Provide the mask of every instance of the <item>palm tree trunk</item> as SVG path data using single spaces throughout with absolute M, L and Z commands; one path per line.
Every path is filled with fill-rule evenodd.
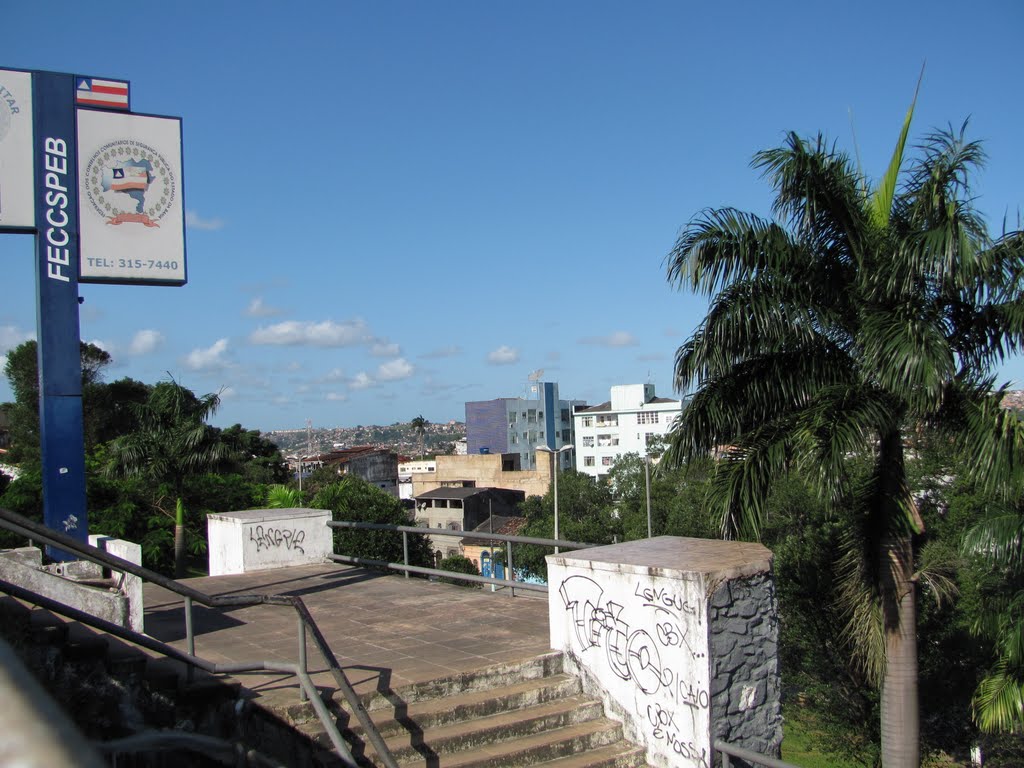
M 879 583 L 884 623 L 886 661 L 881 693 L 881 755 L 883 768 L 919 768 L 919 704 L 916 626 L 916 595 L 913 577 L 913 545 L 909 522 L 899 502 L 901 498 L 911 503 L 907 495 L 902 439 L 898 431 L 894 430 L 880 440 L 879 466 L 882 472 L 887 521 L 879 542 Z
M 881 694 L 881 747 L 883 768 L 919 768 L 919 717 L 916 621 L 916 597 L 908 560 L 912 544 L 908 536 L 891 548 L 891 567 L 896 575 L 892 584 L 898 591 L 894 598 L 899 624 L 893 627 L 887 626 L 885 641 L 886 665 Z
M 182 499 L 179 496 L 176 501 L 176 508 L 174 538 L 174 572 L 175 578 L 182 578 L 185 574 L 185 556 L 186 552 L 185 539 L 184 512 L 184 507 Z

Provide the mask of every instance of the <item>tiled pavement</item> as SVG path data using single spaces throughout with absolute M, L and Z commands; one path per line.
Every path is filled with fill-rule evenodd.
M 505 591 L 495 593 L 371 572 L 358 568 L 329 564 L 185 580 L 191 587 L 211 595 L 266 593 L 301 596 L 357 692 L 394 689 L 410 684 L 529 658 L 549 650 L 547 600 L 543 594 L 524 592 L 511 599 Z M 224 610 L 194 605 L 195 655 L 217 663 L 248 661 L 297 661 L 298 623 L 291 607 L 264 605 Z M 146 634 L 185 649 L 183 603 L 177 595 L 149 583 L 144 588 Z M 284 675 L 252 673 L 236 677 L 246 687 L 260 694 L 295 685 L 294 679 Z M 313 643 L 309 643 L 308 667 L 317 686 L 336 687 Z

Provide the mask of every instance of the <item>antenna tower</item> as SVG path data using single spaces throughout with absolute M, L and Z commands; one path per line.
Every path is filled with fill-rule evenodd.
M 312 420 L 307 418 L 306 422 L 307 444 L 306 448 L 308 458 L 314 455 L 313 447 Z

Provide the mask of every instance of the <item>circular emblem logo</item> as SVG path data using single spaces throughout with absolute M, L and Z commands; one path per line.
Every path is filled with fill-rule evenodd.
M 132 223 L 158 228 L 161 219 L 170 211 L 177 194 L 176 181 L 165 158 L 154 148 L 140 141 L 124 139 L 107 143 L 92 155 L 85 167 L 86 196 L 94 211 L 112 225 Z

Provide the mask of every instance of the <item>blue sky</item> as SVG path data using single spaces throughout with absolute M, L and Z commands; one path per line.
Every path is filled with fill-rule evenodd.
M 223 405 L 214 422 L 264 429 L 387 423 L 422 415 L 432 422 L 464 418 L 464 401 L 523 394 L 529 373 L 541 368 L 566 397 L 602 402 L 613 384 L 653 381 L 660 395 L 671 395 L 672 355 L 703 317 L 704 301 L 667 285 L 663 261 L 681 227 L 704 207 L 730 205 L 767 214 L 770 191 L 748 164 L 754 151 L 779 144 L 785 131 L 823 132 L 852 152 L 854 131 L 863 167 L 876 178 L 885 168 L 922 65 L 926 63 L 913 134 L 971 119 L 970 136 L 984 140 L 990 163 L 977 181 L 978 205 L 995 231 L 1024 204 L 1021 82 L 1024 6 L 1018 2 L 821 3 L 547 2 L 195 2 L 123 4 L 97 1 L 3 3 L 4 38 L 0 66 L 130 79 L 134 111 L 183 117 L 189 284 L 183 288 L 82 285 L 81 336 L 110 350 L 115 361 L 106 378 L 130 376 L 152 383 L 170 374 L 199 393 L 222 390 Z M 35 334 L 33 251 L 29 236 L 2 235 L 0 241 L 4 291 L 0 311 L 0 354 Z M 1005 379 L 1024 382 L 1024 363 L 1014 359 L 1001 371 Z

